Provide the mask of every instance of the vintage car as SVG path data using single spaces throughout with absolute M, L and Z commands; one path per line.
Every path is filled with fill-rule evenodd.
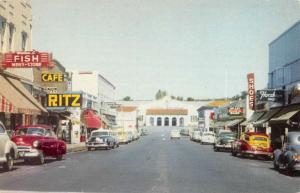
M 247 132 L 243 134 L 242 134 L 239 140 L 234 141 L 232 145 L 232 155 L 235 156 L 240 155 L 244 156 L 245 155 L 258 156 L 262 156 L 268 158 L 272 158 L 273 155 L 269 137 L 268 135 L 264 133 L 254 132 Z
M 190 140 L 198 142 L 200 142 L 201 138 L 201 132 L 197 130 L 195 132 L 194 130 L 191 136 L 190 135 Z
M 180 137 L 180 133 L 179 130 L 175 129 L 173 129 L 172 131 L 171 129 L 170 138 L 171 139 L 180 139 L 181 135 Z
M 227 132 L 219 132 L 219 133 L 215 141 L 214 146 L 214 151 L 230 151 L 232 148 L 232 142 L 236 140 L 236 133 L 229 131 L 225 131 Z
M 202 134 L 200 140 L 201 140 L 201 144 L 214 144 L 215 142 L 215 134 L 212 132 L 205 132 L 203 133 Z
M 91 150 L 94 148 L 95 149 L 115 149 L 113 148 L 118 147 L 118 144 L 115 138 L 109 135 L 92 135 L 86 143 L 86 146 L 89 152 Z
M 18 152 L 17 147 L 15 143 L 11 141 L 3 124 L 0 121 L 0 163 L 5 171 L 9 171 L 13 169 L 14 159 L 16 159 L 18 155 Z
M 12 141 L 16 143 L 18 150 L 20 158 L 26 162 L 35 161 L 39 164 L 43 164 L 46 157 L 54 157 L 58 160 L 62 160 L 63 155 L 66 154 L 66 145 L 64 141 L 58 139 L 52 128 L 46 125 L 22 125 L 17 127 L 12 137 Z
M 300 170 L 300 132 L 289 132 L 287 136 L 287 140 L 282 149 L 276 149 L 274 152 L 274 162 L 273 160 L 274 169 L 278 170 L 281 169 L 286 170 L 292 175 L 293 175 L 295 171 Z

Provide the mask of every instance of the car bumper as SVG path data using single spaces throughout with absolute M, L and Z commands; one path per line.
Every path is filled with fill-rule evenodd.
M 254 150 L 256 151 L 242 151 L 242 153 L 253 155 L 260 155 L 272 157 L 273 155 L 273 153 L 269 152 Z
M 100 143 L 98 144 L 86 144 L 86 147 L 89 148 L 105 148 L 109 146 L 105 143 Z
M 31 149 L 27 151 L 18 150 L 18 157 L 22 159 L 27 158 L 34 158 L 39 156 L 40 155 L 40 151 L 39 151 L 36 149 Z
M 216 149 L 217 148 L 226 149 L 231 149 L 232 148 L 231 144 L 225 144 L 223 145 L 219 144 L 215 144 Z

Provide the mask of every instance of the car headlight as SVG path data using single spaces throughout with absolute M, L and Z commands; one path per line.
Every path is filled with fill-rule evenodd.
M 39 141 L 37 140 L 35 140 L 32 145 L 33 145 L 33 147 L 37 148 L 39 145 Z

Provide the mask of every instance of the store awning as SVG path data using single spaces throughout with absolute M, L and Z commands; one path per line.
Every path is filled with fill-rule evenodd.
M 247 126 L 247 125 L 257 121 L 258 120 L 266 113 L 264 112 L 254 112 L 250 118 L 240 124 L 243 126 Z
M 0 111 L 3 112 L 14 113 L 35 114 L 41 114 L 41 112 L 47 112 L 47 110 L 42 107 L 31 94 L 27 91 L 19 80 L 2 76 L 1 74 L 0 77 L 0 84 L 1 86 L 0 93 L 2 101 Z M 7 110 L 7 106 L 8 104 L 9 108 Z M 11 111 L 10 109 L 16 109 Z
M 101 121 L 97 114 L 91 110 L 86 110 L 87 111 L 84 111 L 83 120 L 86 127 L 87 128 L 101 128 Z
M 256 126 L 262 125 L 262 124 L 267 122 L 268 121 L 278 113 L 281 109 L 282 108 L 273 108 L 275 109 L 271 109 L 263 115 L 260 119 L 255 122 L 254 123 L 255 127 Z
M 227 126 L 227 123 L 231 122 L 229 121 L 218 121 L 214 123 L 209 127 L 214 128 L 220 128 L 225 127 L 226 124 Z
M 270 123 L 285 123 L 300 111 L 300 104 L 296 104 L 298 105 L 292 105 L 284 107 L 279 113 L 270 120 Z
M 229 127 L 231 127 L 235 126 L 243 121 L 245 119 L 234 119 L 236 120 L 232 120 L 225 124 Z

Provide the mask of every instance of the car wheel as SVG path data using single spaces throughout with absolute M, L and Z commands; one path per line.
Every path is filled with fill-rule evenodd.
M 279 165 L 277 164 L 275 158 L 273 161 L 273 168 L 278 171 L 279 169 Z
M 41 152 L 38 157 L 38 161 L 37 159 L 39 165 L 43 165 L 45 162 L 45 157 L 44 152 Z
M 63 155 L 61 154 L 57 156 L 56 159 L 57 161 L 61 161 L 63 157 Z
M 214 150 L 216 152 L 220 151 L 219 150 L 219 149 L 215 147 Z
M 91 148 L 89 147 L 86 149 L 89 151 L 91 151 Z
M 6 156 L 7 161 L 3 164 L 3 169 L 6 171 L 10 171 L 14 168 L 13 167 L 14 162 L 12 153 L 8 153 Z
M 237 156 L 237 152 L 233 150 L 231 152 L 232 156 L 236 157 Z

